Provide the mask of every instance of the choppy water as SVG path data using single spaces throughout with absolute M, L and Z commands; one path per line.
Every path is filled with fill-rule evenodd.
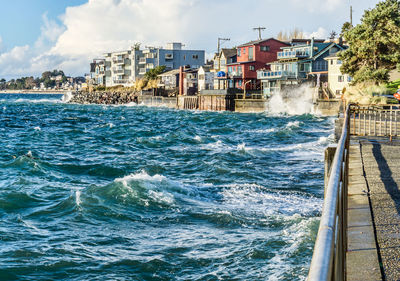
M 323 194 L 323 147 L 330 142 L 333 126 L 332 119 L 309 115 L 293 116 L 270 116 L 266 114 L 238 114 L 227 112 L 178 111 L 164 108 L 150 108 L 142 106 L 111 106 L 63 104 L 56 95 L 0 95 L 0 280 L 292 280 L 305 279 L 318 226 Z

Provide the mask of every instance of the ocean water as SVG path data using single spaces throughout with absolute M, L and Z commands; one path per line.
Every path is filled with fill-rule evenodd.
M 64 104 L 60 95 L 3 95 L 0 101 L 0 280 L 304 280 L 307 274 L 318 226 L 323 197 L 323 148 L 332 141 L 333 119 L 307 114 L 297 115 L 277 114 L 242 114 L 227 112 L 180 111 L 164 108 L 153 108 L 142 106 L 113 106 Z

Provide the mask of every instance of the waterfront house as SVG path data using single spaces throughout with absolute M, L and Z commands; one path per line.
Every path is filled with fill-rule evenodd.
M 331 93 L 336 97 L 340 97 L 343 93 L 343 89 L 348 88 L 349 84 L 350 83 L 352 79 L 351 78 L 348 74 L 343 74 L 340 69 L 342 62 L 339 58 L 337 53 L 328 56 L 324 59 L 328 62 L 328 88 Z
M 228 78 L 228 86 L 229 88 L 250 89 L 256 89 L 260 87 L 257 78 L 257 70 L 265 68 L 267 64 L 276 60 L 277 58 L 277 53 L 280 51 L 281 47 L 287 47 L 289 44 L 270 37 L 269 39 L 265 39 L 248 42 L 237 47 L 237 62 L 227 64 L 228 72 L 227 74 Z
M 214 73 L 214 83 L 213 88 L 216 89 L 227 89 L 228 86 L 227 81 L 227 64 L 235 63 L 237 60 L 237 52 L 236 48 L 222 48 L 219 53 L 215 53 L 213 60 L 213 66 L 211 70 L 209 71 Z
M 159 75 L 158 76 L 160 80 L 158 86 L 166 90 L 174 90 L 178 88 L 179 86 L 179 69 L 174 69 L 163 73 Z
M 345 47 L 334 42 L 322 43 L 318 40 L 311 39 L 304 44 L 294 44 L 290 46 L 281 47 L 281 50 L 278 54 L 278 60 L 268 64 L 267 68 L 257 71 L 257 78 L 261 80 L 261 82 L 264 94 L 268 95 L 276 91 L 279 91 L 287 87 L 292 87 L 297 86 L 306 81 L 312 82 L 314 87 L 315 86 L 319 87 L 322 82 L 327 82 L 328 72 L 328 63 L 324 58 L 339 51 L 344 49 Z
M 198 70 L 198 89 L 199 93 L 201 90 L 212 90 L 214 86 L 214 72 L 211 72 L 212 65 L 205 65 L 203 66 L 201 66 Z
M 105 85 L 105 59 L 94 59 L 91 65 L 90 77 L 87 77 L 87 80 L 88 84 L 97 86 L 101 85 L 101 86 Z

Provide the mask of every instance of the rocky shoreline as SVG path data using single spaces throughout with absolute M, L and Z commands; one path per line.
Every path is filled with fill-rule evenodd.
M 71 103 L 90 104 L 125 104 L 134 102 L 138 104 L 138 97 L 137 93 L 133 92 L 74 92 L 69 102 Z

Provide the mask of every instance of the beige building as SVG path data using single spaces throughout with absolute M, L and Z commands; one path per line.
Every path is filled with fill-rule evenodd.
M 225 49 L 223 48 L 220 52 L 215 54 L 213 60 L 213 67 L 210 71 L 214 73 L 214 84 L 213 88 L 216 89 L 227 89 L 228 85 L 227 80 L 227 75 L 228 71 L 227 64 L 236 62 L 237 51 L 236 48 L 229 49 Z
M 336 97 L 340 97 L 343 93 L 343 89 L 348 87 L 352 79 L 351 78 L 348 74 L 342 74 L 340 70 L 340 68 L 342 64 L 342 62 L 339 58 L 337 53 L 329 56 L 324 59 L 328 62 L 328 86 L 332 94 L 336 95 Z

